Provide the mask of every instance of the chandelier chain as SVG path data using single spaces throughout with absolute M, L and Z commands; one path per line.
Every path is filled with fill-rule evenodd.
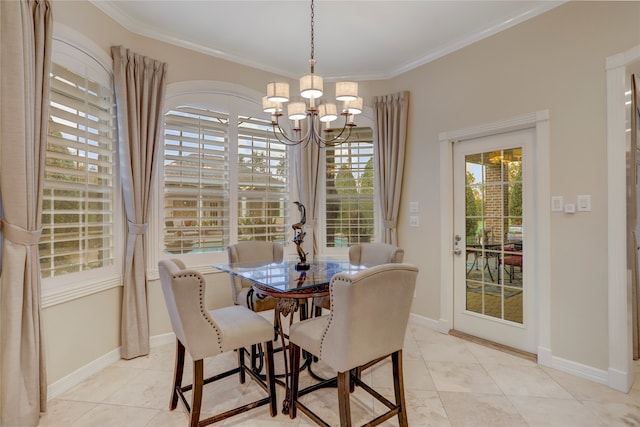
M 311 53 L 310 57 L 313 61 L 314 57 L 314 52 L 315 48 L 314 43 L 314 4 L 313 0 L 312 0 L 310 8 L 311 8 L 311 27 L 310 25 L 311 31 Z

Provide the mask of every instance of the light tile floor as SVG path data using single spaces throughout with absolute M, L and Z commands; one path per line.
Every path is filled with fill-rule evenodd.
M 619 426 L 640 426 L 640 363 L 636 363 L 636 383 L 628 394 L 618 392 L 604 386 L 552 369 L 541 367 L 530 361 L 451 336 L 442 334 L 420 325 L 409 324 L 404 351 L 404 373 L 409 423 L 412 427 L 441 426 L 556 426 L 560 427 Z M 42 416 L 39 426 L 76 427 L 187 427 L 187 417 L 181 405 L 173 412 L 167 410 L 171 385 L 175 344 L 153 348 L 149 356 L 127 361 L 121 360 L 50 402 L 48 412 Z M 249 380 L 242 386 L 234 376 L 212 386 L 205 386 L 203 408 L 209 414 L 256 398 L 263 391 Z M 224 426 L 272 427 L 281 426 L 310 426 L 310 420 L 301 414 L 293 421 L 281 414 L 272 419 L 264 406 L 219 423 Z M 326 389 L 303 397 L 307 404 L 333 424 L 337 425 L 337 402 L 335 389 Z M 354 425 L 362 425 L 381 406 L 361 390 L 356 390 L 351 400 Z M 364 378 L 389 395 L 392 391 L 390 361 L 377 365 L 365 372 Z M 205 362 L 206 372 L 236 366 L 235 354 L 229 353 Z M 384 426 L 397 426 L 397 418 L 386 422 Z M 279 403 L 283 397 L 282 387 L 278 387 Z M 190 378 L 190 369 L 186 369 L 186 381 Z M 301 385 L 311 380 L 301 377 Z M 322 365 L 315 370 L 322 372 Z

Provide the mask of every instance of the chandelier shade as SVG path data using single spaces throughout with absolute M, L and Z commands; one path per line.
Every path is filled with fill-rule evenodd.
M 288 83 L 278 82 L 272 82 L 267 85 L 267 97 L 269 101 L 283 103 L 288 102 L 289 98 L 289 87 Z
M 354 115 L 361 114 L 363 107 L 363 98 L 359 97 L 355 97 L 354 99 L 347 101 L 345 101 L 344 107 L 344 111 L 350 115 Z
M 319 105 L 318 112 L 319 118 L 321 122 L 330 122 L 335 120 L 338 118 L 337 111 L 337 105 L 329 103 L 324 103 Z
M 262 99 L 262 105 L 263 111 L 272 114 L 278 112 L 278 102 L 269 100 L 268 96 L 264 96 Z
M 342 105 L 339 110 L 336 104 L 325 101 L 321 99 L 324 93 L 323 78 L 315 73 L 316 60 L 314 56 L 314 0 L 311 0 L 311 37 L 310 74 L 304 76 L 299 79 L 299 95 L 303 100 L 290 101 L 289 84 L 285 82 L 271 82 L 267 84 L 266 96 L 262 98 L 263 111 L 271 114 L 273 133 L 276 139 L 285 144 L 290 145 L 307 144 L 312 141 L 321 147 L 338 145 L 347 141 L 355 124 L 354 115 L 361 114 L 363 107 L 363 99 L 358 96 L 358 83 L 351 81 L 337 82 L 335 88 L 335 96 L 337 103 Z M 287 117 L 294 122 L 291 127 L 293 134 L 289 136 L 280 124 L 280 119 L 285 103 L 287 103 Z M 344 123 L 341 129 L 331 129 L 331 122 L 337 120 L 340 116 L 344 116 Z M 301 122 L 306 120 L 306 130 L 303 136 Z
M 287 107 L 288 117 L 291 120 L 303 120 L 306 116 L 306 112 L 307 108 L 305 102 L 290 102 Z
M 336 100 L 341 101 L 350 101 L 355 100 L 358 96 L 358 82 L 336 82 Z
M 319 99 L 323 94 L 323 79 L 321 76 L 317 76 L 313 74 L 309 74 L 300 78 L 300 94 L 303 98 L 310 99 Z

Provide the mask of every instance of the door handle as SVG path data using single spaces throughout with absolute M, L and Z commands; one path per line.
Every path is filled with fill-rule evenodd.
M 453 254 L 456 255 L 461 255 L 462 252 L 459 246 L 459 244 L 462 239 L 460 235 L 458 234 L 457 233 L 454 237 L 454 245 Z

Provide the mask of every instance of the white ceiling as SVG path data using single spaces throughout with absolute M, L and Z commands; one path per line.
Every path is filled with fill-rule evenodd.
M 563 1 L 453 1 L 415 0 L 411 1 L 315 0 L 315 43 L 316 73 L 328 79 L 347 78 L 359 80 L 391 78 L 533 17 L 563 3 Z M 94 5 L 132 32 L 246 65 L 294 78 L 308 73 L 311 44 L 310 26 L 311 10 L 309 0 L 206 1 L 176 0 L 91 0 Z

